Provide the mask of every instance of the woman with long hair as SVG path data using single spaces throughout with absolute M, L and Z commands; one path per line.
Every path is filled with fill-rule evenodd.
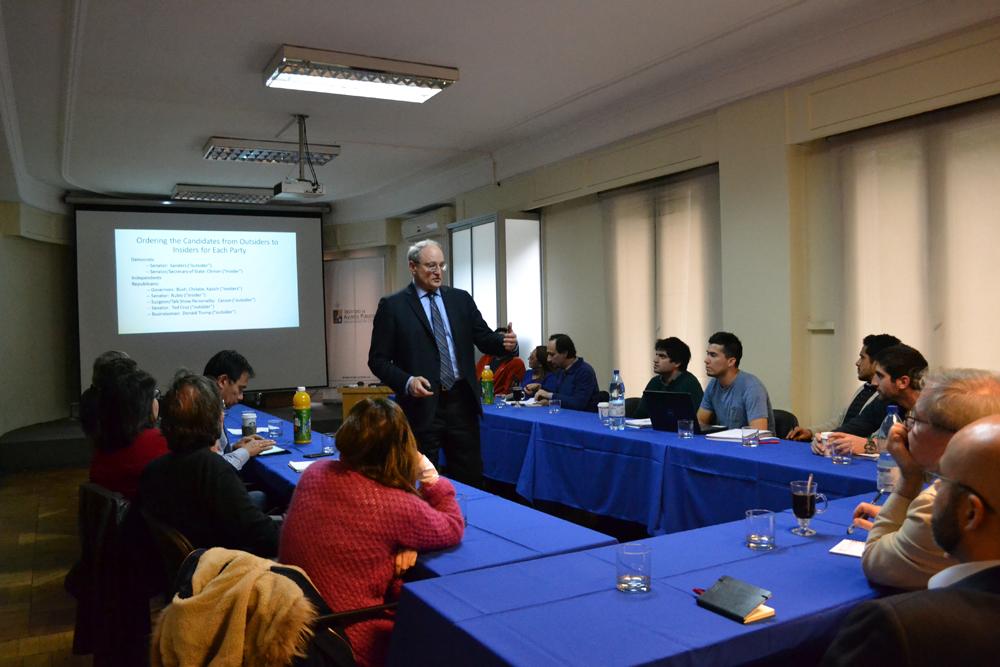
M 148 463 L 168 452 L 167 443 L 156 424 L 159 410 L 156 382 L 153 377 L 133 364 L 132 368 L 122 368 L 120 372 L 104 374 L 96 387 L 96 420 L 92 436 L 95 448 L 90 467 L 90 480 L 131 500 L 136 496 L 140 476 Z
M 523 379 L 523 386 L 535 383 L 541 384 L 544 380 L 551 372 L 551 367 L 548 362 L 546 346 L 540 345 L 535 347 L 529 355 L 528 364 L 528 369 Z
M 460 543 L 465 525 L 455 498 L 455 489 L 447 479 L 439 478 L 431 462 L 417 451 L 415 438 L 399 405 L 384 399 L 366 399 L 356 404 L 336 434 L 336 444 L 340 452 L 340 460 L 317 461 L 304 472 L 294 492 L 282 530 L 278 561 L 304 568 L 331 609 L 337 611 L 380 605 L 397 597 L 401 586 L 402 555 L 412 550 L 442 549 Z M 346 630 L 360 665 L 384 664 L 393 622 L 390 618 L 377 618 L 350 625 Z

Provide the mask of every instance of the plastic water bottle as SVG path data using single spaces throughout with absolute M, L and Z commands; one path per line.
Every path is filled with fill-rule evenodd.
M 304 386 L 299 386 L 293 397 L 293 412 L 294 444 L 307 444 L 311 442 L 311 399 Z
M 481 375 L 482 400 L 484 404 L 491 405 L 494 403 L 494 375 L 491 369 L 490 365 L 485 365 Z
M 888 438 L 893 425 L 901 422 L 898 405 L 890 405 L 887 409 L 887 414 L 875 436 L 875 440 L 879 450 L 877 464 L 877 487 L 880 492 L 891 493 L 900 475 L 898 465 L 887 449 Z
M 614 369 L 609 388 L 609 422 L 611 430 L 624 430 L 625 426 L 625 387 L 619 369 Z

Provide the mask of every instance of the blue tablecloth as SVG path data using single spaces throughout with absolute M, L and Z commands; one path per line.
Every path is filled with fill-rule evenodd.
M 825 645 L 850 607 L 876 595 L 862 574 L 859 559 L 827 553 L 844 535 L 842 520 L 859 501 L 870 498 L 866 495 L 835 501 L 826 521 L 820 514 L 813 523 L 818 535 L 803 539 L 788 532 L 796 521 L 789 511 L 777 514 L 777 550 L 758 554 L 744 547 L 744 523 L 739 521 L 643 540 L 653 548 L 652 593 L 626 595 L 615 590 L 615 546 L 579 552 L 408 584 L 404 589 L 392 642 L 390 664 L 406 665 L 435 664 L 590 664 L 613 665 L 656 664 L 738 664 Z M 696 606 L 693 588 L 708 588 L 723 574 L 772 590 L 776 618 L 745 626 Z
M 849 466 L 835 466 L 830 459 L 811 454 L 808 443 L 785 441 L 749 449 L 736 443 L 712 441 L 700 436 L 685 441 L 672 433 L 629 429 L 614 433 L 601 425 L 595 414 L 566 410 L 550 415 L 545 408 L 498 408 L 486 406 L 481 430 L 486 476 L 517 485 L 517 492 L 528 499 L 553 501 L 599 514 L 641 523 L 653 534 L 672 532 L 738 519 L 748 506 L 781 510 L 791 505 L 787 482 L 813 474 L 822 492 L 833 498 L 875 491 L 875 464 L 858 458 Z
M 501 498 L 476 488 L 452 480 L 457 492 L 467 497 L 467 527 L 462 542 L 451 549 L 421 554 L 417 564 L 406 577 L 416 579 L 449 574 L 613 544 L 614 538 Z M 335 440 L 330 436 L 313 433 L 313 442 L 308 445 L 297 446 L 292 443 L 291 425 L 286 422 L 278 444 L 290 453 L 257 457 L 245 466 L 245 476 L 265 488 L 276 502 L 288 502 L 300 475 L 289 467 L 288 461 L 306 461 L 301 454 L 320 451 L 325 443 L 335 447 Z M 242 410 L 230 410 L 226 417 L 227 427 L 237 428 Z M 271 416 L 258 411 L 258 423 L 264 425 Z

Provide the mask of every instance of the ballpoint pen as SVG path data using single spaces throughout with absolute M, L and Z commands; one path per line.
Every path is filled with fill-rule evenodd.
M 871 504 L 875 504 L 881 499 L 885 492 L 880 489 L 871 502 Z M 853 522 L 847 529 L 847 534 L 852 535 L 856 526 Z

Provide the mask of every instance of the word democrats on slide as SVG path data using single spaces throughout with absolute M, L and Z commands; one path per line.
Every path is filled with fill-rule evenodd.
M 298 327 L 299 323 L 296 248 L 296 234 L 285 232 L 144 230 L 115 229 L 115 259 L 118 334 L 138 334 Z

